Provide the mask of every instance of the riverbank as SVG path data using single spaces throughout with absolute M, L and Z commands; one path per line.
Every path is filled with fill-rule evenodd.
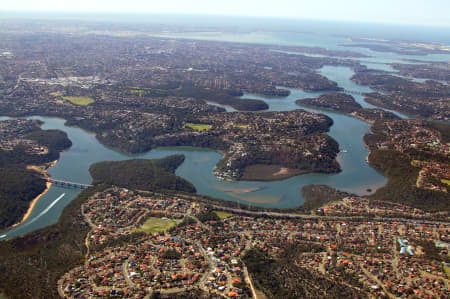
M 47 178 L 48 178 L 50 177 L 46 170 L 54 166 L 58 161 L 59 160 L 54 160 L 54 161 L 40 165 L 27 165 L 26 169 L 33 170 L 39 173 L 43 176 Z
M 46 187 L 42 193 L 41 193 L 37 196 L 31 201 L 28 209 L 24 216 L 23 215 L 22 220 L 7 228 L 8 229 L 10 229 L 22 224 L 28 219 L 36 204 L 40 198 L 46 194 L 52 185 L 50 182 L 46 182 Z M 50 162 L 40 166 L 34 165 L 29 165 L 25 168 L 35 171 L 47 178 L 51 176 L 47 173 L 47 169 L 52 167 L 59 161 L 57 160 Z
M 364 139 L 365 143 L 370 147 L 370 153 L 367 160 L 370 165 L 388 178 L 387 185 L 377 190 L 369 199 L 384 201 L 391 201 L 411 206 L 429 212 L 444 211 L 449 212 L 449 199 L 447 193 L 436 190 L 431 190 L 417 186 L 417 181 L 420 180 L 421 172 L 421 167 L 415 167 L 412 163 L 413 159 L 418 159 L 436 164 L 448 162 L 448 157 L 442 156 L 437 152 L 429 152 L 425 150 L 414 150 L 409 149 L 403 151 L 394 149 L 381 149 L 377 147 L 377 143 L 381 143 L 385 140 L 390 140 L 390 136 L 378 133 L 383 130 L 379 128 L 376 131 Z M 448 126 L 441 128 L 440 134 L 448 132 Z M 410 129 L 409 123 L 404 129 Z
M 301 188 L 301 192 L 306 202 L 299 208 L 306 212 L 310 212 L 320 208 L 324 208 L 327 205 L 335 201 L 341 200 L 346 197 L 353 196 L 353 195 L 346 192 L 341 191 L 326 185 L 316 185 L 308 185 Z
M 80 264 L 86 253 L 86 249 L 83 245 L 87 234 L 90 228 L 81 215 L 81 205 L 90 196 L 105 189 L 103 186 L 96 186 L 82 192 L 79 196 L 66 207 L 56 223 L 40 230 L 33 234 L 29 234 L 15 239 L 0 242 L 0 258 L 2 269 L 9 269 L 3 272 L 0 281 L 0 288 L 9 298 L 59 298 L 56 287 L 58 279 L 65 273 Z M 41 263 L 28 262 L 34 260 L 37 255 Z M 65 254 L 60 254 L 63 247 Z
M 62 119 L 34 117 L 44 122 L 43 128 L 49 130 L 55 129 L 65 131 L 74 143 L 72 150 L 68 150 L 66 158 L 59 161 L 57 166 L 49 170 L 53 178 L 71 180 L 78 182 L 91 183 L 85 179 L 89 176 L 88 170 L 89 166 L 100 161 L 110 161 L 127 160 L 131 158 L 145 158 L 149 159 L 166 157 L 170 155 L 183 153 L 186 157 L 186 161 L 177 169 L 176 174 L 192 182 L 196 187 L 198 193 L 235 202 L 248 203 L 254 206 L 263 206 L 273 208 L 288 208 L 297 207 L 303 203 L 303 198 L 299 191 L 301 187 L 312 183 L 319 184 L 327 184 L 339 189 L 357 193 L 361 190 L 360 185 L 367 186 L 367 182 L 376 180 L 375 186 L 385 185 L 385 181 L 379 173 L 367 165 L 364 160 L 367 155 L 366 148 L 362 146 L 362 137 L 366 130 L 366 125 L 352 117 L 333 113 L 334 124 L 330 129 L 331 135 L 337 139 L 343 148 L 348 149 L 350 153 L 341 155 L 342 173 L 330 176 L 321 174 L 305 174 L 274 182 L 263 182 L 246 181 L 230 182 L 221 180 L 213 175 L 213 169 L 223 156 L 223 152 L 217 151 L 212 152 L 205 149 L 194 149 L 190 147 L 158 148 L 146 153 L 135 156 L 126 155 L 119 151 L 112 150 L 106 147 L 90 134 L 79 128 L 66 126 Z M 243 193 L 227 192 L 220 188 L 257 189 L 258 191 Z M 60 194 L 52 194 L 53 186 L 35 208 L 33 214 L 37 211 L 40 204 L 49 195 L 56 198 Z M 363 170 L 355 177 L 349 170 L 356 167 Z M 45 219 L 49 219 L 60 214 L 56 211 L 45 215 Z M 348 138 L 348 131 L 339 129 L 340 127 L 352 128 L 353 135 Z M 34 224 L 22 229 L 20 233 L 34 230 Z M 291 101 L 298 99 L 299 95 L 293 93 Z M 293 106 L 284 107 L 284 109 L 299 108 Z M 22 215 L 12 224 L 19 221 Z M 69 200 L 67 195 L 64 203 Z M 27 204 L 22 213 L 26 212 Z M 365 148 L 360 153 L 360 148 Z M 365 155 L 359 158 L 361 153 Z M 264 187 L 261 191 L 258 187 Z M 354 138 L 359 135 L 361 138 Z M 285 99 L 282 104 L 286 104 Z
M 46 185 L 46 189 L 40 194 L 31 202 L 29 207 L 26 213 L 23 217 L 21 221 L 13 225 L 6 229 L 11 229 L 15 227 L 24 223 L 29 217 L 39 199 L 46 194 L 52 185 L 50 182 L 47 182 Z
M 245 168 L 243 176 L 238 180 L 243 181 L 279 181 L 303 174 L 311 173 L 313 171 L 307 171 L 295 169 L 288 168 L 277 165 L 266 165 L 256 164 L 258 165 L 253 165 Z

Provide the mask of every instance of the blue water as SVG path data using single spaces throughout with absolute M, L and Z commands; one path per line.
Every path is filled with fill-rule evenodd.
M 348 153 L 339 153 L 338 160 L 342 169 L 341 173 L 329 175 L 321 174 L 307 174 L 276 182 L 229 182 L 221 180 L 214 176 L 212 172 L 214 167 L 221 158 L 220 154 L 212 150 L 189 148 L 161 148 L 139 155 L 127 155 L 113 150 L 100 144 L 94 135 L 78 128 L 64 126 L 64 119 L 39 117 L 32 117 L 44 121 L 43 129 L 59 129 L 65 131 L 73 144 L 69 150 L 63 153 L 57 164 L 47 171 L 53 178 L 89 184 L 92 180 L 88 170 L 91 164 L 102 161 L 123 160 L 134 158 L 145 158 L 149 159 L 165 157 L 174 154 L 183 154 L 186 158 L 185 162 L 176 170 L 176 174 L 187 179 L 194 184 L 199 194 L 207 195 L 232 201 L 259 206 L 285 208 L 299 206 L 304 202 L 300 192 L 301 187 L 311 184 L 326 184 L 339 189 L 363 195 L 368 194 L 367 189 L 374 190 L 386 184 L 386 179 L 366 163 L 365 159 L 368 155 L 368 151 L 363 142 L 363 136 L 370 132 L 370 126 L 366 123 L 352 117 L 343 114 L 317 110 L 299 106 L 294 102 L 298 99 L 318 96 L 322 93 L 313 93 L 292 89 L 290 96 L 271 98 L 247 94 L 243 97 L 263 99 L 269 106 L 271 111 L 287 111 L 301 108 L 313 112 L 324 113 L 333 119 L 334 123 L 330 130 L 329 135 L 336 139 L 342 148 L 346 149 Z M 52 186 L 47 194 L 40 199 L 26 222 L 6 232 L 1 234 L 8 238 L 29 232 L 56 222 L 63 209 L 80 191 Z M 371 92 L 367 87 L 356 85 L 349 79 L 353 74 L 350 69 L 343 67 L 324 67 L 321 72 L 338 82 L 339 86 L 358 91 Z M 364 102 L 361 97 L 357 100 L 366 107 L 370 106 Z M 45 214 L 41 213 L 54 203 L 55 204 Z M 57 202 L 53 203 L 63 194 L 65 195 Z
M 213 176 L 212 169 L 221 158 L 220 154 L 210 150 L 187 148 L 164 148 L 156 149 L 144 154 L 132 156 L 117 152 L 102 145 L 96 140 L 94 135 L 77 128 L 66 127 L 62 119 L 35 117 L 44 121 L 43 129 L 59 129 L 66 132 L 73 143 L 72 148 L 62 154 L 58 163 L 48 171 L 54 178 L 85 183 L 90 183 L 92 179 L 87 170 L 92 163 L 108 160 L 123 160 L 133 158 L 159 158 L 174 154 L 185 154 L 186 161 L 177 169 L 176 174 L 185 178 L 195 185 L 199 193 L 238 202 L 267 207 L 293 207 L 301 205 L 303 201 L 300 191 L 301 187 L 310 184 L 326 184 L 343 190 L 360 194 L 367 194 L 368 187 L 374 190 L 386 184 L 386 179 L 367 164 L 365 160 L 368 152 L 361 138 L 370 131 L 370 125 L 343 114 L 311 109 L 297 105 L 295 100 L 310 97 L 316 97 L 322 94 L 291 89 L 291 95 L 287 97 L 264 97 L 245 93 L 244 98 L 261 99 L 268 103 L 270 111 L 287 111 L 300 108 L 310 111 L 324 113 L 333 119 L 334 123 L 329 133 L 348 152 L 339 154 L 338 159 L 343 171 L 334 175 L 307 174 L 276 182 L 225 182 Z M 388 64 L 394 62 L 405 62 L 401 59 L 413 59 L 439 61 L 448 61 L 450 55 L 406 56 L 389 53 L 379 53 L 360 48 L 349 48 L 341 46 L 352 42 L 347 36 L 368 37 L 450 43 L 450 36 L 447 30 L 439 28 L 429 29 L 399 26 L 375 26 L 367 24 L 342 23 L 338 26 L 331 22 L 266 20 L 251 18 L 234 18 L 231 26 L 230 20 L 218 17 L 208 18 L 149 16 L 138 15 L 133 17 L 132 24 L 154 35 L 162 35 L 160 31 L 155 31 L 151 25 L 165 23 L 170 27 L 188 23 L 191 28 L 191 32 L 163 34 L 165 36 L 198 39 L 265 44 L 303 46 L 318 46 L 333 50 L 357 51 L 372 56 L 358 60 L 370 68 L 394 72 Z M 0 238 L 11 238 L 46 226 L 56 222 L 63 209 L 80 191 L 52 186 L 48 192 L 38 201 L 29 218 L 24 224 L 5 232 L 0 232 Z M 318 71 L 346 89 L 362 92 L 371 92 L 369 87 L 357 85 L 349 79 L 354 73 L 348 68 L 327 66 Z M 130 17 L 103 15 L 102 21 L 130 22 Z M 88 17 L 72 14 L 71 19 L 81 19 L 87 22 L 99 17 L 94 15 Z M 365 102 L 361 95 L 354 98 L 364 107 L 374 107 Z M 225 107 L 228 111 L 232 111 L 232 107 Z

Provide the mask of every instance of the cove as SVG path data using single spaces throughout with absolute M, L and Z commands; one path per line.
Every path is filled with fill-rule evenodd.
M 176 174 L 188 180 L 194 184 L 200 194 L 253 205 L 269 207 L 285 208 L 299 206 L 303 201 L 300 191 L 301 187 L 310 184 L 327 184 L 340 189 L 365 195 L 365 189 L 370 188 L 375 189 L 385 184 L 386 180 L 365 162 L 368 151 L 362 142 L 362 136 L 369 131 L 369 125 L 348 116 L 336 114 L 331 116 L 335 122 L 329 134 L 338 140 L 342 147 L 348 150 L 348 153 L 341 153 L 338 158 L 343 170 L 341 173 L 332 175 L 314 174 L 308 174 L 295 177 L 283 181 L 267 182 L 229 182 L 217 179 L 212 173 L 213 168 L 221 158 L 220 154 L 214 151 L 204 149 L 180 147 L 172 148 L 157 148 L 147 153 L 136 155 L 129 155 L 118 152 L 104 146 L 97 141 L 94 135 L 78 128 L 64 126 L 65 120 L 56 118 L 38 117 L 30 117 L 44 121 L 42 129 L 58 129 L 66 132 L 74 145 L 67 151 L 62 153 L 60 159 L 56 165 L 48 169 L 49 174 L 56 179 L 85 183 L 90 183 L 92 179 L 88 171 L 90 165 L 97 162 L 141 158 L 149 159 L 165 157 L 174 154 L 183 154 L 186 158 L 185 162 L 177 169 Z M 29 218 L 24 223 L 5 232 L 0 233 L 3 239 L 18 236 L 47 226 L 56 222 L 65 206 L 79 194 L 78 190 L 63 188 L 53 185 L 47 193 L 38 201 Z M 65 195 L 52 205 L 63 193 Z M 51 204 L 52 208 L 47 210 Z
M 58 129 L 66 132 L 73 144 L 71 148 L 62 154 L 57 164 L 48 170 L 49 174 L 56 179 L 85 183 L 91 183 L 92 179 L 88 171 L 90 165 L 97 162 L 124 160 L 136 158 L 152 159 L 165 157 L 174 154 L 183 154 L 186 158 L 184 163 L 176 170 L 176 174 L 186 179 L 194 184 L 199 194 L 252 205 L 275 208 L 286 208 L 299 206 L 304 202 L 300 192 L 303 186 L 311 184 L 326 184 L 342 190 L 363 195 L 367 194 L 367 188 L 374 190 L 386 184 L 386 179 L 367 164 L 366 159 L 368 151 L 363 142 L 363 136 L 371 131 L 369 124 L 343 114 L 306 108 L 296 105 L 295 101 L 302 98 L 318 96 L 322 93 L 310 93 L 299 90 L 291 90 L 291 95 L 283 98 L 270 98 L 247 94 L 242 97 L 263 99 L 269 106 L 271 111 L 285 111 L 302 108 L 306 110 L 325 114 L 332 118 L 334 123 L 330 130 L 329 135 L 336 139 L 342 148 L 348 151 L 344 153 L 339 153 L 338 160 L 342 169 L 341 173 L 329 175 L 323 174 L 306 174 L 281 181 L 267 182 L 252 182 L 248 181 L 234 182 L 223 181 L 214 176 L 212 172 L 214 167 L 221 158 L 220 154 L 212 150 L 184 147 L 160 148 L 154 149 L 149 152 L 137 155 L 128 155 L 111 149 L 99 143 L 94 134 L 90 133 L 79 128 L 65 126 L 65 120 L 61 119 L 35 116 L 30 118 L 40 120 L 44 122 L 42 129 Z M 21 235 L 52 224 L 56 222 L 65 206 L 79 194 L 78 190 L 64 188 L 53 185 L 47 193 L 38 201 L 29 218 L 22 224 L 0 234 L 5 239 Z M 348 86 L 350 73 L 347 68 L 334 67 L 321 70 L 341 84 L 346 88 L 359 91 L 368 91 L 366 87 L 356 85 Z M 364 104 L 362 98 L 357 98 L 358 102 Z

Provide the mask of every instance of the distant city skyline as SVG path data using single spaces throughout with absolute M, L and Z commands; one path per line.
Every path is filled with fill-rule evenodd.
M 368 22 L 402 24 L 428 25 L 450 27 L 450 0 L 380 0 L 376 1 L 354 0 L 343 0 L 339 1 L 331 0 L 280 0 L 276 1 L 260 0 L 230 0 L 226 1 L 196 0 L 185 1 L 177 0 L 154 1 L 138 0 L 119 1 L 115 0 L 88 0 L 68 1 L 46 0 L 15 0 L 0 4 L 0 11 L 51 12 L 116 13 L 199 14 L 209 15 L 271 17 L 295 19 L 309 19 L 322 20 Z

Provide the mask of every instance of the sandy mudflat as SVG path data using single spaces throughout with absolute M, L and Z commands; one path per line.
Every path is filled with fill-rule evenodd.
M 289 173 L 289 169 L 287 168 L 282 167 L 279 171 L 273 174 L 273 176 L 288 175 Z

